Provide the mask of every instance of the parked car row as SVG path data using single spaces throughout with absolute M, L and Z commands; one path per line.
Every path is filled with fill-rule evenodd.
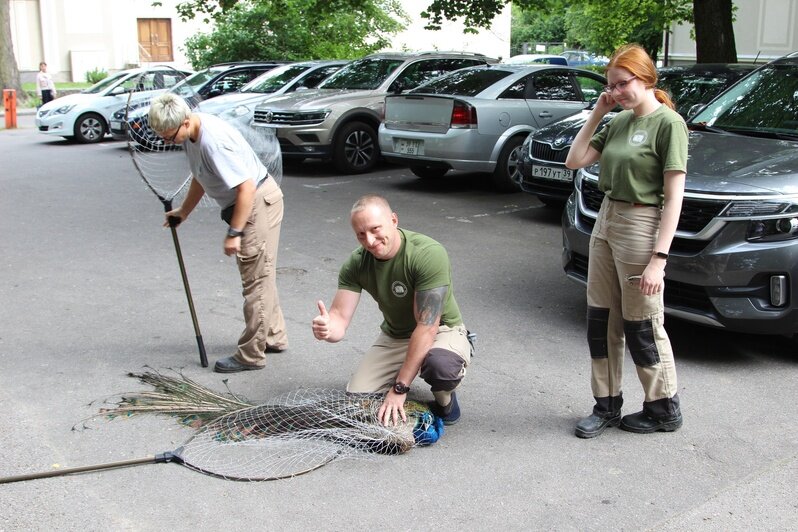
M 385 97 L 390 93 L 398 93 L 412 89 L 427 81 L 452 71 L 471 66 L 489 64 L 497 61 L 480 54 L 449 52 L 391 53 L 374 54 L 349 64 L 319 84 L 317 89 L 270 98 L 255 108 L 253 126 L 274 129 L 281 146 L 283 158 L 298 161 L 308 158 L 319 158 L 332 161 L 339 172 L 350 174 L 370 171 L 381 157 L 377 131 L 384 115 Z
M 148 99 L 181 81 L 188 73 L 165 67 L 155 67 L 147 69 L 132 69 L 119 72 L 104 79 L 78 94 L 67 95 L 56 99 L 44 105 L 38 110 L 34 123 L 41 133 L 66 137 L 81 143 L 99 142 L 109 130 L 108 125 L 114 112 L 128 104 L 130 92 L 135 92 L 134 105 L 140 100 Z
M 598 163 L 574 173 L 563 166 L 569 147 L 607 81 L 599 73 L 559 64 L 506 64 L 476 53 L 435 52 L 408 54 L 375 54 L 350 63 L 326 61 L 273 65 L 248 85 L 216 76 L 221 73 L 235 74 L 237 67 L 226 65 L 179 80 L 185 73 L 163 70 L 119 72 L 69 101 L 66 96 L 42 107 L 36 119 L 41 131 L 95 143 L 112 123 L 146 133 L 146 109 L 152 96 L 166 89 L 195 96 L 202 111 L 250 121 L 253 127 L 273 129 L 286 160 L 326 159 L 344 174 L 370 171 L 381 157 L 407 166 L 420 178 L 438 178 L 452 170 L 486 173 L 500 190 L 523 190 L 536 194 L 546 203 L 560 205 L 567 200 L 563 214 L 563 266 L 569 278 L 585 283 L 590 235 L 603 195 L 598 188 Z M 682 215 L 668 261 L 665 300 L 667 313 L 698 323 L 742 332 L 798 335 L 798 97 L 798 52 L 758 68 L 747 65 L 700 65 L 660 70 L 660 85 L 671 93 L 690 130 L 690 155 Z M 123 108 L 131 91 L 137 91 L 134 113 L 110 117 L 109 110 Z M 139 142 L 162 142 L 151 132 Z M 208 96 L 234 89 L 229 96 Z

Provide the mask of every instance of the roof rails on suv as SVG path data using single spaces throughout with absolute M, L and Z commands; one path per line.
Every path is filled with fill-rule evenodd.
M 430 51 L 416 53 L 398 52 L 385 52 L 372 54 L 349 64 L 334 74 L 315 89 L 264 102 L 255 109 L 253 125 L 275 129 L 282 151 L 283 158 L 298 161 L 308 158 L 331 160 L 339 171 L 346 174 L 369 172 L 381 158 L 377 133 L 383 113 L 385 97 L 388 93 L 411 89 L 433 78 L 461 68 L 499 62 L 482 54 L 466 52 L 438 52 Z

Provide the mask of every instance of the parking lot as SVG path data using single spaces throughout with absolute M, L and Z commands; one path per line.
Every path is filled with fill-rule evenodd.
M 792 530 L 798 513 L 794 480 L 798 475 L 798 437 L 791 425 L 798 400 L 798 360 L 794 343 L 784 337 L 733 334 L 668 319 L 668 327 L 674 346 L 685 425 L 676 433 L 641 435 L 611 429 L 592 441 L 573 437 L 574 423 L 592 408 L 585 328 L 584 288 L 567 280 L 562 272 L 560 215 L 527 193 L 498 194 L 482 174 L 455 174 L 434 182 L 419 180 L 404 167 L 384 165 L 365 175 L 340 176 L 327 165 L 313 163 L 289 167 L 282 183 L 286 204 L 278 263 L 278 285 L 291 343 L 288 352 L 269 355 L 267 370 L 223 376 L 201 367 L 170 234 L 161 227 L 163 207 L 141 182 L 122 141 L 79 146 L 36 133 L 31 116 L 22 115 L 17 130 L 0 131 L 0 214 L 4 231 L 0 298 L 0 402 L 6 423 L 0 434 L 0 477 L 137 458 L 176 449 L 192 432 L 167 418 L 94 419 L 86 430 L 71 429 L 97 412 L 106 396 L 142 388 L 127 372 L 174 368 L 207 387 L 262 401 L 299 388 L 342 388 L 378 329 L 377 307 L 365 296 L 345 342 L 319 344 L 309 331 L 318 298 L 331 301 L 340 263 L 357 244 L 348 222 L 349 207 L 362 193 L 379 192 L 390 200 L 402 227 L 426 233 L 443 243 L 451 256 L 456 295 L 468 327 L 478 334 L 478 350 L 458 395 L 464 416 L 437 444 L 396 457 L 338 461 L 295 479 L 261 483 L 226 482 L 173 464 L 149 465 L 1 485 L 0 530 L 350 530 L 354 529 L 555 530 Z M 220 252 L 225 227 L 214 207 L 197 210 L 178 232 L 209 361 L 231 354 L 240 329 L 240 284 L 234 263 Z M 626 408 L 636 410 L 643 397 L 630 358 L 624 372 Z M 429 391 L 417 380 L 410 397 L 430 399 Z

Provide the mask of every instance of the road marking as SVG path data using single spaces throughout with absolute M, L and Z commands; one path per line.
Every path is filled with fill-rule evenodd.
M 487 217 L 504 215 L 527 210 L 538 209 L 540 206 L 531 206 L 523 207 L 511 206 L 511 207 L 491 213 L 481 213 L 463 216 L 446 216 L 447 219 L 453 220 L 464 223 L 473 223 L 472 219 Z
M 316 185 L 304 184 L 303 187 L 315 189 L 319 189 L 323 187 L 341 185 L 350 183 L 353 181 L 338 181 L 336 182 L 328 183 Z

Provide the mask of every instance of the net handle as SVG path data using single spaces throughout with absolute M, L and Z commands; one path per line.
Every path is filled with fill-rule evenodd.
M 189 283 L 176 229 L 181 221 L 181 218 L 169 216 L 168 221 L 175 249 L 188 304 L 193 325 L 200 358 L 201 366 L 204 368 L 208 367 L 208 363 L 207 356 L 198 321 L 194 305 Z M 172 201 L 168 199 L 162 199 L 165 212 L 172 211 Z
M 81 466 L 28 474 L 5 477 L 0 477 L 0 484 L 61 476 L 77 473 L 125 467 L 151 463 L 182 462 L 178 456 L 172 452 L 166 452 L 154 456 L 85 466 Z

